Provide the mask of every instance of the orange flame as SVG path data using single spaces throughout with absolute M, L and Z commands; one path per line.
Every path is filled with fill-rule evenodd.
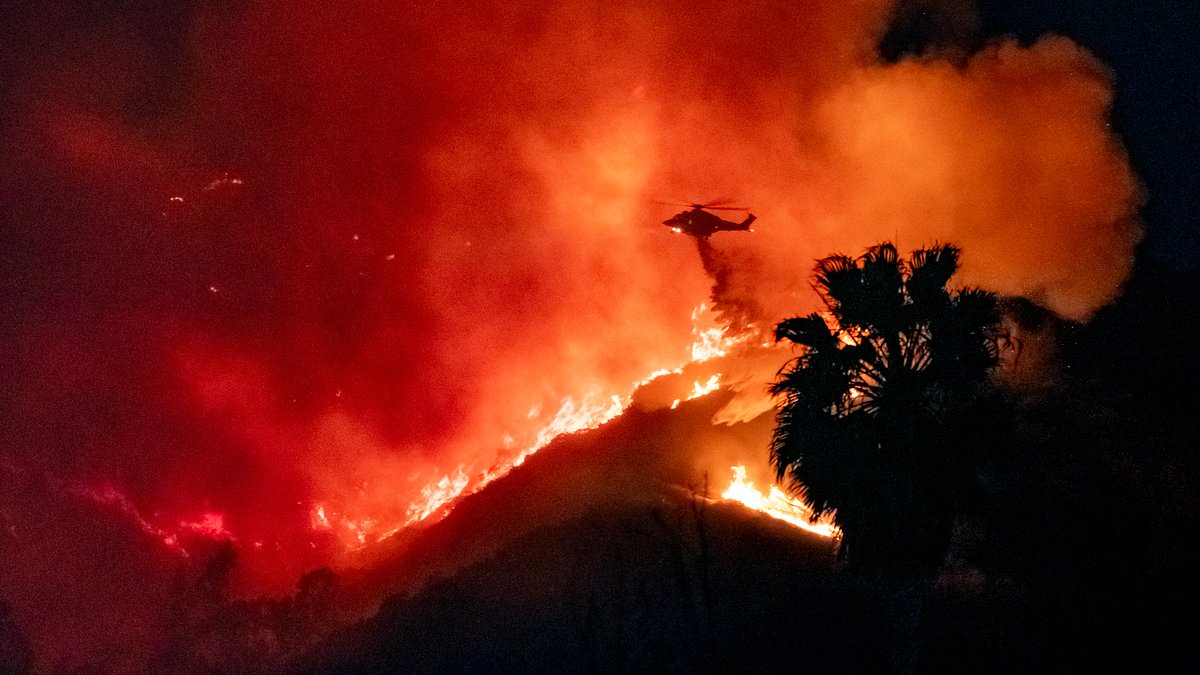
M 370 543 L 379 543 L 407 527 L 446 516 L 458 500 L 477 492 L 521 465 L 532 455 L 559 436 L 597 427 L 620 415 L 629 404 L 630 397 L 596 394 L 579 400 L 568 398 L 564 400 L 550 420 L 537 431 L 523 448 L 486 469 L 472 474 L 471 468 L 462 463 L 455 470 L 428 483 L 420 489 L 420 498 L 409 505 L 402 521 L 386 526 L 374 519 L 359 519 L 337 512 L 324 503 L 315 503 L 309 516 L 313 529 L 344 532 L 344 542 L 356 549 Z M 504 439 L 506 448 L 517 445 L 517 440 L 509 436 Z M 535 418 L 542 412 L 539 405 L 530 411 L 529 418 Z
M 521 465 L 532 455 L 547 445 L 558 436 L 596 428 L 621 414 L 630 403 L 632 391 L 662 375 L 682 372 L 685 363 L 670 369 L 659 369 L 629 387 L 630 395 L 594 394 L 577 401 L 569 397 L 564 399 L 551 419 L 535 433 L 532 441 L 517 453 L 471 478 L 465 465 L 421 488 L 421 499 L 409 507 L 408 514 L 403 522 L 380 533 L 375 538 L 376 542 L 382 541 L 404 528 L 427 520 L 432 516 L 444 516 L 451 510 L 456 500 L 477 492 Z M 738 337 L 728 337 L 726 327 L 704 302 L 692 311 L 694 341 L 691 350 L 691 362 L 701 362 L 722 356 L 739 343 Z M 718 372 L 702 382 L 695 382 L 687 401 L 719 389 L 721 376 Z M 531 420 L 541 413 L 541 406 L 536 406 L 527 414 Z M 505 446 L 510 447 L 517 442 L 511 437 L 505 437 Z M 319 519 L 314 515 L 314 523 L 325 518 L 323 510 Z M 365 544 L 365 538 L 360 533 L 359 542 Z
M 727 355 L 729 351 L 742 342 L 743 336 L 728 335 L 727 325 L 721 322 L 718 314 L 705 303 L 701 303 L 692 311 L 693 330 L 693 344 L 691 348 L 692 362 L 698 363 Z
M 771 486 L 768 494 L 764 494 L 747 479 L 747 468 L 743 465 L 732 466 L 733 478 L 729 486 L 721 495 L 723 499 L 738 502 L 750 508 L 823 537 L 834 538 L 840 536 L 840 532 L 833 523 L 831 517 L 827 515 L 817 519 L 813 518 L 812 509 L 801 501 L 790 497 L 776 485 Z

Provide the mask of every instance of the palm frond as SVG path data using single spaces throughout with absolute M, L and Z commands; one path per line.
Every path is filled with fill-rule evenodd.
M 894 245 L 886 242 L 868 249 L 858 260 L 860 278 L 858 291 L 851 300 L 842 304 L 842 318 L 855 325 L 868 326 L 886 332 L 897 331 L 905 300 L 903 292 L 905 265 L 899 256 Z
M 883 242 L 867 249 L 861 257 L 864 266 L 869 265 L 888 266 L 903 270 L 903 263 L 901 260 L 897 249 L 893 243 L 889 242 Z
M 829 256 L 817 261 L 814 271 L 814 282 L 818 292 L 827 302 L 833 305 L 840 305 L 853 297 L 860 285 L 860 278 L 861 272 L 855 260 L 845 255 L 838 254 Z
M 960 251 L 957 247 L 947 244 L 938 244 L 928 248 L 919 249 L 913 252 L 911 258 L 911 267 L 907 284 L 907 292 L 916 305 L 939 304 L 946 296 L 946 286 L 959 267 Z
M 819 314 L 813 313 L 806 316 L 787 319 L 777 324 L 775 332 L 776 342 L 785 339 L 812 349 L 822 351 L 836 349 L 839 340 L 831 331 Z
M 974 332 L 980 332 L 998 324 L 1000 319 L 998 299 L 994 293 L 976 288 L 968 288 L 960 291 L 955 295 L 953 302 L 958 321 L 965 325 L 971 326 Z

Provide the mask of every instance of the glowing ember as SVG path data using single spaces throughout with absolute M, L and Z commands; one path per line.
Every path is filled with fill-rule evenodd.
M 184 557 L 188 557 L 189 553 L 180 541 L 186 536 L 197 536 L 212 540 L 235 540 L 234 536 L 225 527 L 223 514 L 212 512 L 205 513 L 197 520 L 182 520 L 172 525 L 158 525 L 147 519 L 124 493 L 111 486 L 107 486 L 99 488 L 74 486 L 70 491 L 95 503 L 116 510 L 136 524 L 141 531 L 161 541 L 167 548 Z
M 772 485 L 768 494 L 765 495 L 747 479 L 747 471 L 744 465 L 732 466 L 733 479 L 730 485 L 721 495 L 723 499 L 738 502 L 750 508 L 808 531 L 824 537 L 837 537 L 840 533 L 827 516 L 817 520 L 812 519 L 812 509 L 800 501 L 790 497 L 778 486 Z
M 203 188 L 203 192 L 211 192 L 219 189 L 243 185 L 243 180 L 239 178 L 230 176 L 227 172 L 222 177 L 214 179 Z
M 201 535 L 211 539 L 233 539 L 232 533 L 225 527 L 223 513 L 206 512 L 199 519 L 192 521 L 180 521 L 178 525 L 179 529 Z
M 326 507 L 323 505 L 317 505 L 314 509 L 312 515 L 312 525 L 313 529 L 320 529 L 327 530 L 333 528 L 326 513 Z

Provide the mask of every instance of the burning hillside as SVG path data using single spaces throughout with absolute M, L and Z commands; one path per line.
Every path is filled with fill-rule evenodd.
M 966 250 L 962 282 L 1033 297 L 1063 315 L 1082 319 L 1115 295 L 1131 264 L 1138 188 L 1119 143 L 1106 126 L 1112 91 L 1105 67 L 1068 39 L 1051 37 L 1028 46 L 999 41 L 970 56 L 951 45 L 937 55 L 882 64 L 876 48 L 895 6 L 890 0 L 801 3 L 495 3 L 471 7 L 259 1 L 240 6 L 87 7 L 52 2 L 28 11 L 13 29 L 29 39 L 28 52 L 11 62 L 0 189 L 8 211 L 1 264 L 6 307 L 0 510 L 0 588 L 50 661 L 112 642 L 122 630 L 152 641 L 154 617 L 90 631 L 56 621 L 72 608 L 42 598 L 71 595 L 97 615 L 121 602 L 111 596 L 204 558 L 221 541 L 233 541 L 240 554 L 235 587 L 242 594 L 283 593 L 314 567 L 353 568 L 376 556 L 372 549 L 416 524 L 430 523 L 520 465 L 559 434 L 598 426 L 634 408 L 671 408 L 721 386 L 730 398 L 714 415 L 719 422 L 751 421 L 770 408 L 763 389 L 790 352 L 762 344 L 773 322 L 816 306 L 805 279 L 812 258 L 894 237 L 905 247 L 952 239 Z M 753 235 L 718 233 L 697 251 L 663 227 L 658 199 L 703 200 L 734 195 L 758 215 Z M 93 568 L 113 535 L 74 514 L 104 512 L 157 549 L 122 544 L 105 577 Z M 727 485 L 731 466 L 745 465 L 758 489 L 770 490 L 760 457 L 716 452 L 700 468 Z M 36 35 L 62 35 L 52 48 Z

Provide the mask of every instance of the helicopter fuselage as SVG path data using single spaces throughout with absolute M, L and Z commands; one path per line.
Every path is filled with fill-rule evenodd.
M 741 223 L 725 220 L 701 208 L 694 208 L 682 212 L 663 222 L 676 233 L 682 233 L 701 238 L 706 238 L 719 231 L 748 231 L 756 217 L 750 213 Z

